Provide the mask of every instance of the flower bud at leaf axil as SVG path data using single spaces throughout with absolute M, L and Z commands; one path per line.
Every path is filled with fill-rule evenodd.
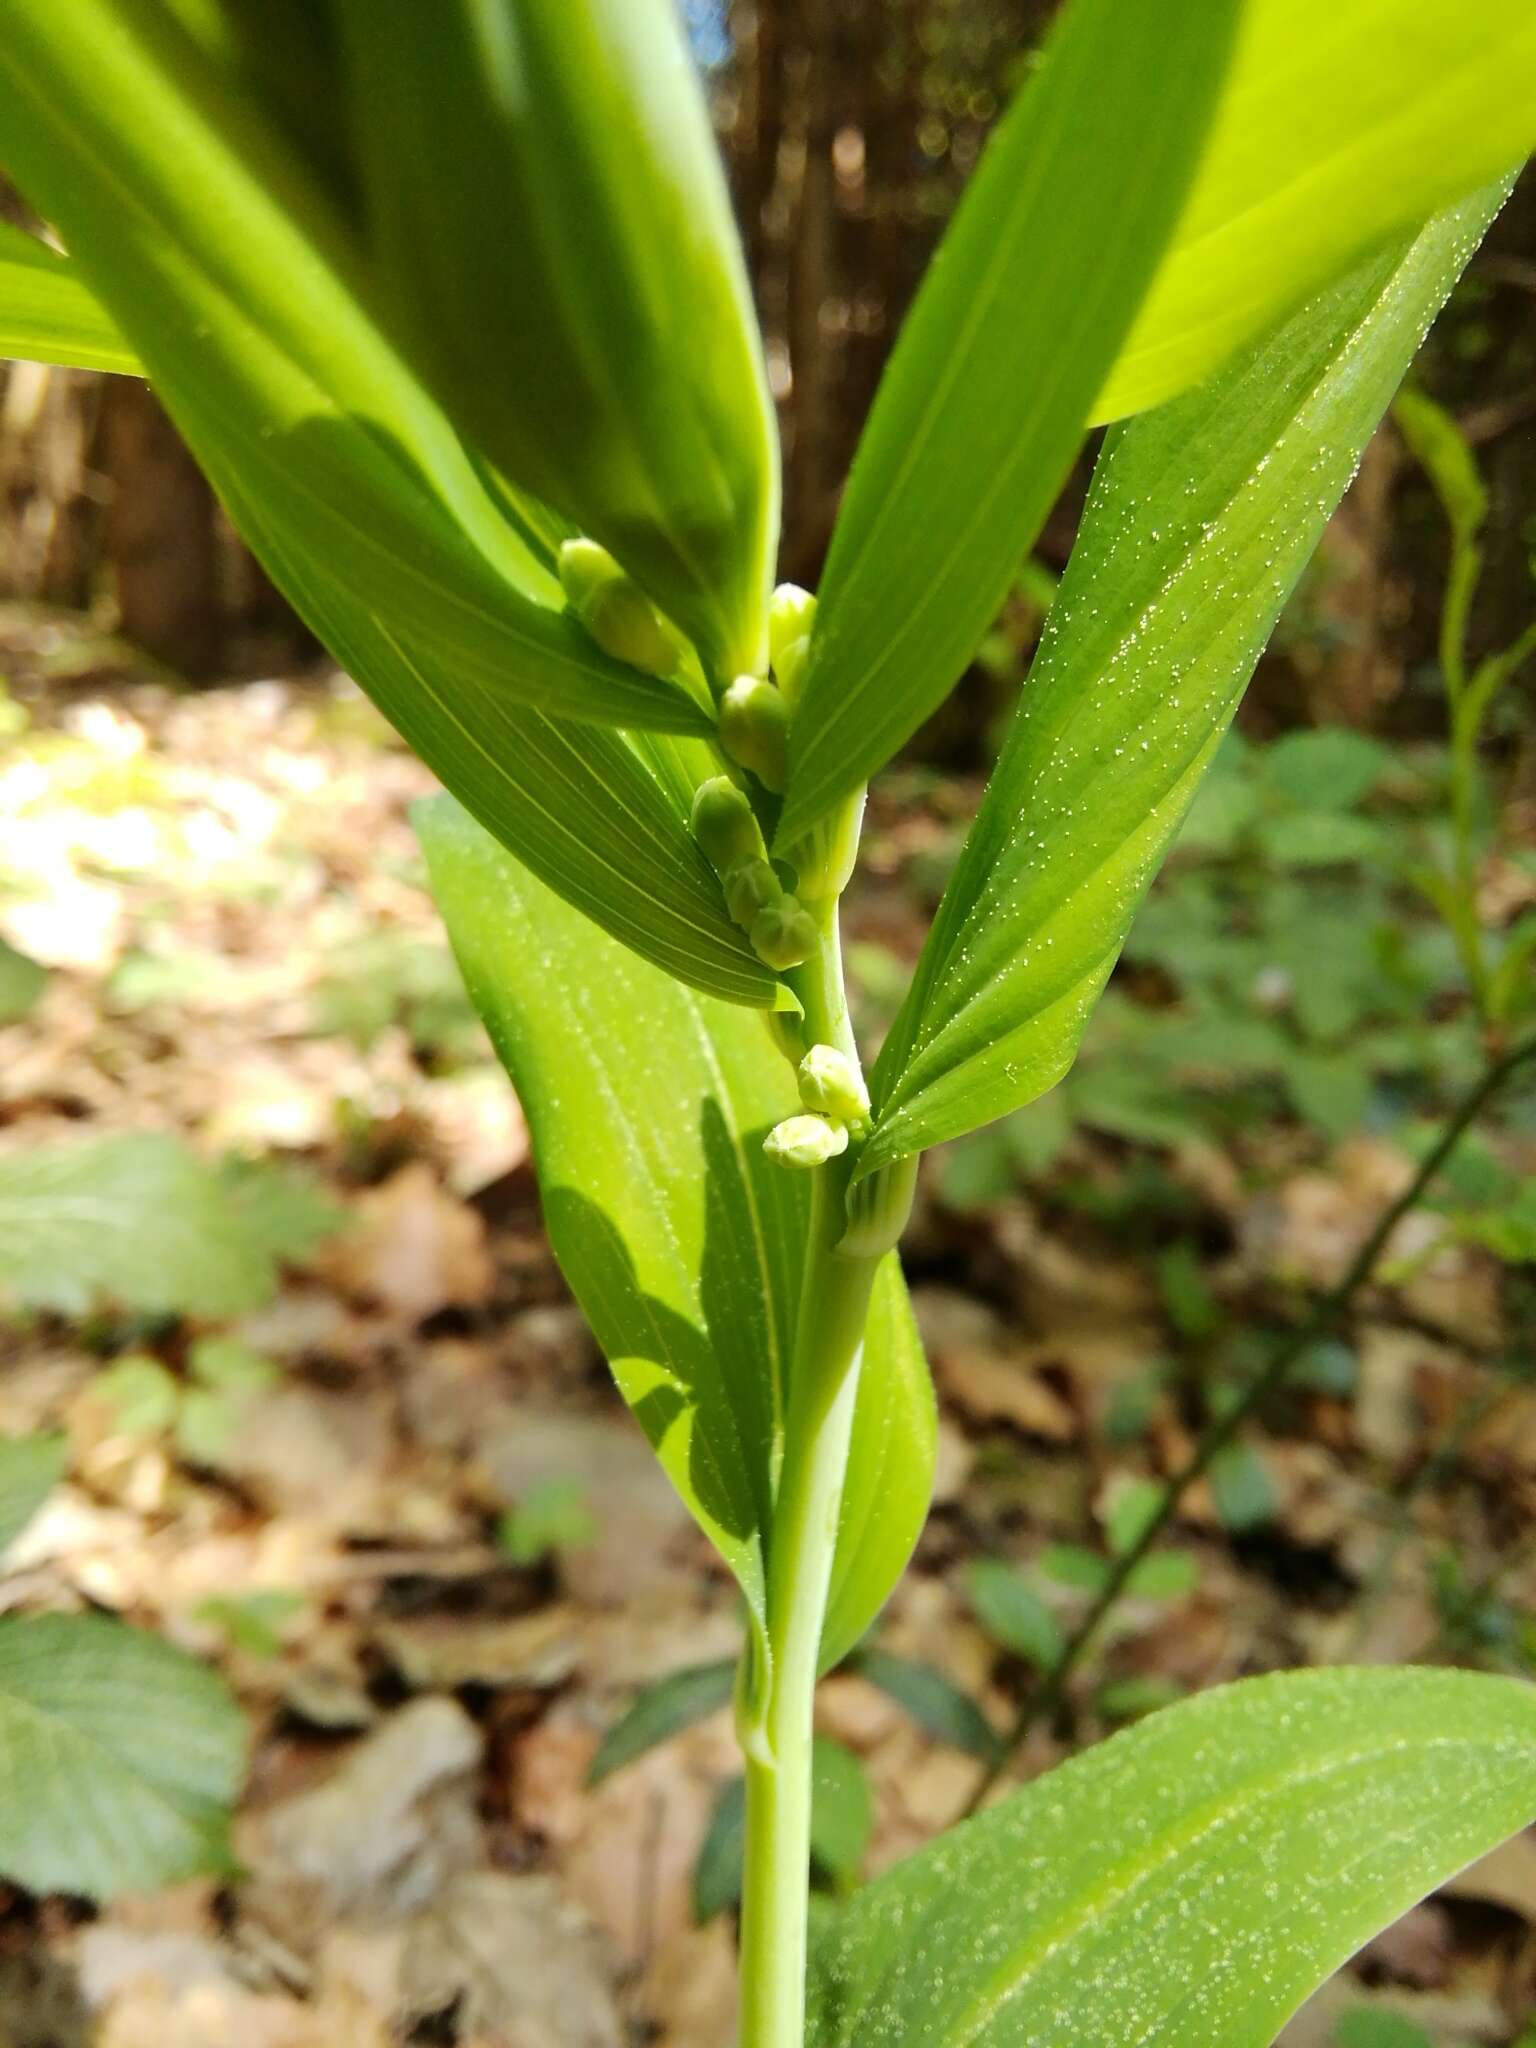
M 769 640 L 771 664 L 777 674 L 786 650 L 796 643 L 809 637 L 814 620 L 817 600 L 811 593 L 792 583 L 783 583 L 775 588 L 769 607 Z
M 798 702 L 810 649 L 809 635 L 790 643 L 782 649 L 774 663 L 775 680 L 790 709 Z
M 720 741 L 731 758 L 751 771 L 771 792 L 782 793 L 786 785 L 788 748 L 788 705 L 779 691 L 768 680 L 753 676 L 739 676 L 730 686 L 720 703 L 719 720 Z
M 848 1132 L 844 1127 L 819 1116 L 803 1114 L 789 1117 L 774 1127 L 764 1141 L 764 1152 L 774 1163 L 790 1168 L 804 1170 L 821 1166 L 847 1150 Z
M 751 924 L 749 938 L 754 950 L 765 964 L 780 971 L 799 965 L 815 951 L 818 941 L 818 931 L 815 922 L 793 897 L 785 895 L 781 901 L 760 911 Z
M 693 837 L 716 872 L 723 877 L 750 862 L 767 863 L 767 851 L 760 825 L 744 792 L 724 775 L 705 781 L 694 794 L 690 823 Z
M 811 1046 L 798 1067 L 799 1098 L 805 1110 L 819 1113 L 845 1123 L 859 1124 L 869 1119 L 870 1099 L 862 1077 L 854 1061 L 832 1045 L 819 1044 Z
M 786 892 L 770 863 L 765 860 L 754 860 L 743 864 L 723 877 L 726 905 L 732 920 L 744 929 L 750 931 L 760 913 L 786 904 Z
M 592 640 L 612 658 L 661 677 L 670 675 L 677 665 L 681 650 L 644 594 L 604 548 L 587 538 L 563 542 L 559 558 L 560 581 L 568 602 Z

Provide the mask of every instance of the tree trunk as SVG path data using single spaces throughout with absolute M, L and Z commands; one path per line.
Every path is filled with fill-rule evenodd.
M 152 656 L 187 678 L 202 679 L 217 673 L 223 653 L 223 610 L 220 585 L 220 561 L 213 494 L 165 413 L 145 385 L 133 378 L 117 377 L 106 380 L 97 457 L 108 491 L 104 538 L 106 556 L 114 576 L 121 633 Z

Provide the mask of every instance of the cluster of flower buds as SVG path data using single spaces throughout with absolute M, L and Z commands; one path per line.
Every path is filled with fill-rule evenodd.
M 782 794 L 787 784 L 789 719 L 805 667 L 816 600 L 794 584 L 781 584 L 774 593 L 769 612 L 770 655 L 775 681 L 748 675 L 738 677 L 726 690 L 718 708 L 721 745 L 734 761 L 751 772 L 771 793 Z
M 681 647 L 649 600 L 606 549 L 589 538 L 567 540 L 560 548 L 559 575 L 566 600 L 593 642 L 611 658 L 658 676 L 670 676 L 677 667 Z
M 756 953 L 768 965 L 779 971 L 801 964 L 816 949 L 817 926 L 770 862 L 760 826 L 747 795 L 724 775 L 703 783 L 695 795 L 690 826 L 697 843 L 721 880 L 730 917 L 745 931 Z
M 767 1135 L 763 1150 L 777 1164 L 801 1170 L 822 1165 L 846 1151 L 852 1135 L 861 1134 L 868 1126 L 871 1101 L 856 1063 L 834 1046 L 820 1044 L 812 1046 L 799 1063 L 798 1082 L 802 1113 L 783 1120 Z

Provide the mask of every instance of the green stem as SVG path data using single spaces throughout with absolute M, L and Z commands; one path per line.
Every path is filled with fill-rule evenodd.
M 845 1157 L 816 1172 L 788 1397 L 783 1452 L 767 1561 L 767 1631 L 772 1667 L 758 1685 L 744 1684 L 737 1719 L 746 1762 L 746 1835 L 741 1930 L 741 2048 L 803 2048 L 811 1817 L 814 1690 L 829 1596 L 871 1288 L 878 1260 L 838 1256 L 849 1162 Z M 841 974 L 835 907 L 828 907 L 819 954 L 798 973 L 797 992 L 806 1009 L 806 1039 L 853 1052 Z
M 1489 991 L 1483 933 L 1477 907 L 1476 812 L 1478 734 L 1487 695 L 1470 687 L 1467 660 L 1467 632 L 1471 604 L 1481 572 L 1481 551 L 1473 540 L 1455 540 L 1440 627 L 1439 654 L 1448 699 L 1450 754 L 1450 802 L 1453 847 L 1452 928 L 1479 1018 L 1488 1021 Z

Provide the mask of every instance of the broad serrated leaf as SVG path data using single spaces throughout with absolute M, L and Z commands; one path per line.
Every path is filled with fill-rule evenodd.
M 0 1159 L 0 1297 L 18 1306 L 81 1315 L 101 1303 L 154 1312 L 220 1317 L 245 1312 L 267 1299 L 276 1280 L 272 1261 L 250 1237 L 226 1196 L 217 1173 L 168 1135 L 129 1135 L 13 1153 Z
M 1212 374 L 1228 357 L 1371 249 L 1517 165 L 1536 144 L 1536 16 L 1522 0 L 1339 0 L 1246 0 L 1238 45 L 1205 152 L 1174 237 L 1093 416 L 1108 421 L 1155 405 Z
M 218 1676 L 157 1638 L 101 1617 L 52 1615 L 0 1620 L 0 1873 L 37 1893 L 66 1892 L 98 1897 L 160 1885 L 201 1872 L 228 1870 L 228 1808 L 244 1775 L 244 1718 Z
M 1266 2048 L 1290 2014 L 1350 1954 L 1432 1888 L 1536 1816 L 1536 1694 L 1524 1683 L 1449 1671 L 1318 1671 L 1247 1681 L 1172 1707 L 1064 1765 L 883 1875 L 854 1897 L 812 1956 L 811 2048 L 847 2048 L 877 2040 L 886 2048 L 1003 2048 L 1038 2042 L 1068 2048 L 1137 2043 L 1146 2048 Z
M 588 1770 L 588 1783 L 594 1785 L 643 1754 L 727 1705 L 731 1701 L 737 1666 L 731 1660 L 684 1668 L 647 1685 L 606 1733 Z
M 796 1106 L 792 1073 L 757 1017 L 692 993 L 612 942 L 532 878 L 453 804 L 441 799 L 417 811 L 432 884 L 472 996 L 511 1075 L 530 1125 L 547 1229 L 558 1258 L 628 1401 L 675 1486 L 736 1575 L 757 1625 L 763 1618 L 764 1548 L 809 1202 L 806 1177 L 775 1168 L 761 1152 L 764 1133 Z M 905 1563 L 926 1514 L 935 1438 L 931 1390 L 895 1259 L 882 1265 L 870 1316 L 825 1648 L 837 1656 L 868 1626 Z
M 823 575 L 808 667 L 792 730 L 790 784 L 779 840 L 786 847 L 887 760 L 951 689 L 1012 585 L 1079 445 L 1094 397 L 1128 329 L 1184 197 L 1233 38 L 1234 0 L 1072 0 L 1034 78 L 998 127 L 902 329 L 858 450 Z
M 1284 603 L 1423 334 L 1489 221 L 1501 195 L 1484 194 L 1431 225 L 1409 248 L 1378 258 L 1279 329 L 1211 385 L 1108 436 L 1078 540 L 1012 729 L 873 1077 L 878 1126 L 860 1170 L 976 1128 L 1040 1095 L 1065 1073 L 1144 892 L 1188 806 Z
M 19 1537 L 63 1475 L 67 1462 L 67 1439 L 58 1433 L 38 1433 L 0 1439 L 0 1559 Z
M 0 222 L 0 356 L 110 372 L 135 373 L 140 368 L 131 348 L 68 260 L 26 231 Z
M 352 119 L 383 274 L 404 333 L 434 387 L 506 473 L 605 544 L 725 677 L 766 663 L 766 606 L 777 538 L 778 441 L 751 295 L 714 137 L 674 0 L 434 0 L 340 0 Z

